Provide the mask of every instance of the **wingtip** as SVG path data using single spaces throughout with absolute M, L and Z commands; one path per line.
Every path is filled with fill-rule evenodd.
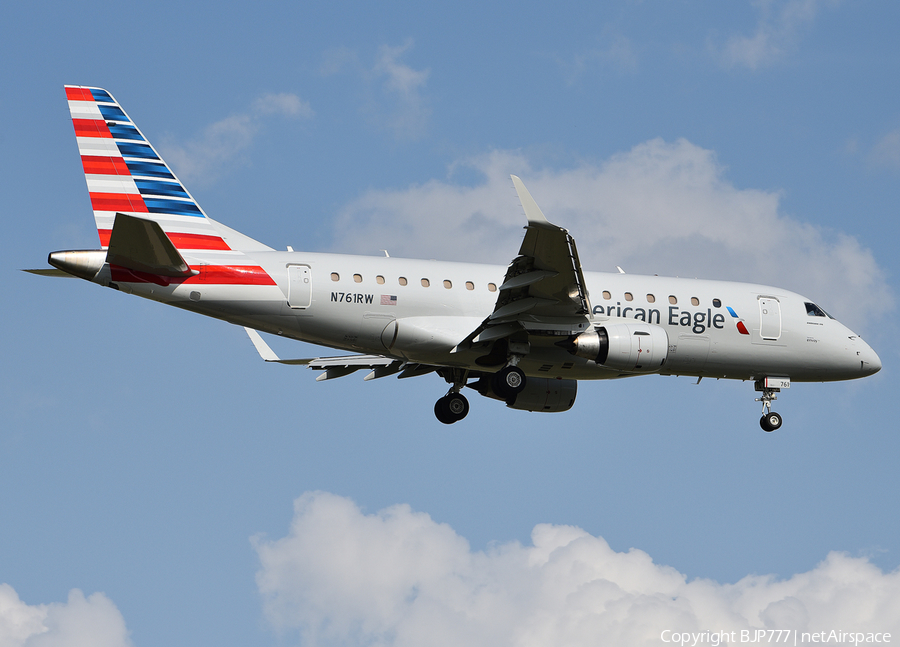
M 515 175 L 510 175 L 512 180 L 529 224 L 536 225 L 548 225 L 550 224 L 524 184 L 519 177 Z

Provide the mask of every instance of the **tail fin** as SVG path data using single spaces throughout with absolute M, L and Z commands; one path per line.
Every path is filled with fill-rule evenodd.
M 112 96 L 105 89 L 77 86 L 65 86 L 66 93 L 102 248 L 108 248 L 116 212 L 157 222 L 178 250 L 198 250 L 265 249 L 269 248 L 210 219 Z

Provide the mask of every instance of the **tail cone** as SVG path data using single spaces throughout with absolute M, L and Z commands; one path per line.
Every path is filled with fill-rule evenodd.
M 54 267 L 77 277 L 92 281 L 106 262 L 107 250 L 74 250 L 72 251 L 58 251 L 49 254 L 48 263 Z

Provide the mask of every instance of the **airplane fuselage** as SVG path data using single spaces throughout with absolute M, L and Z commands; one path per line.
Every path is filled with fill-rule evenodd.
M 350 351 L 387 355 L 413 362 L 475 368 L 476 352 L 452 352 L 457 343 L 492 312 L 506 268 L 492 265 L 335 254 L 273 251 L 245 253 L 231 259 L 228 252 L 185 258 L 200 274 L 187 280 L 162 285 L 111 272 L 112 284 L 134 294 L 281 336 Z M 825 314 L 809 314 L 810 299 L 784 289 L 755 284 L 616 273 L 584 272 L 591 304 L 590 326 L 633 320 L 663 327 L 668 338 L 668 354 L 659 374 L 753 380 L 772 375 L 788 376 L 794 381 L 831 381 L 865 377 L 881 367 L 872 349 L 844 325 Z M 602 379 L 641 374 L 608 369 L 591 360 L 571 355 L 548 336 L 547 344 L 535 343 L 519 365 L 526 375 L 575 379 Z M 222 267 L 255 269 L 236 272 L 234 283 L 208 282 L 210 277 Z

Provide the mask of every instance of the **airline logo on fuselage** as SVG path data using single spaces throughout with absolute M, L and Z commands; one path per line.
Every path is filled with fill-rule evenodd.
M 743 319 L 739 317 L 733 309 L 729 306 L 726 306 L 727 309 L 733 318 L 737 319 L 736 325 L 737 329 L 741 334 L 746 335 L 750 335 L 746 327 L 743 322 Z
M 692 311 L 680 309 L 677 305 L 668 306 L 666 325 L 686 327 L 696 334 L 703 334 L 708 328 L 725 329 L 726 316 L 720 313 L 714 313 L 709 308 L 704 311 Z M 617 302 L 615 306 L 608 306 L 598 305 L 593 308 L 593 315 L 624 317 L 629 317 L 648 323 L 661 325 L 661 311 L 654 308 L 634 308 L 629 306 L 621 307 L 621 302 Z M 727 307 L 728 312 L 737 320 L 736 325 L 737 329 L 741 334 L 750 335 L 742 320 L 731 307 Z

